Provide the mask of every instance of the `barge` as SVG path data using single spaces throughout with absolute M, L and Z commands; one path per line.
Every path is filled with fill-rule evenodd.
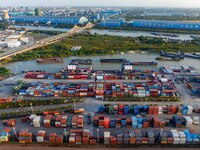
M 90 59 L 72 59 L 70 64 L 83 65 L 92 65 L 92 60 Z
M 43 64 L 52 63 L 63 63 L 64 62 L 63 58 L 39 58 L 41 59 L 37 59 L 36 62 L 39 63 L 45 63 Z
M 127 63 L 130 62 L 126 59 L 100 59 L 100 62 L 103 63 Z
M 169 61 L 179 61 L 181 59 L 179 58 L 174 58 L 160 57 L 156 57 L 156 60 Z
M 150 65 L 157 65 L 158 63 L 154 61 L 150 62 L 132 62 L 132 65 L 138 65 L 139 67 L 139 65 L 143 66 Z
M 167 52 L 162 51 L 160 52 L 160 56 L 168 57 L 173 58 L 175 58 L 184 59 L 185 55 L 184 53 L 180 53 L 179 51 L 179 53 Z
M 186 53 L 185 56 L 186 57 L 197 59 L 200 59 L 200 55 L 192 54 L 190 54 Z

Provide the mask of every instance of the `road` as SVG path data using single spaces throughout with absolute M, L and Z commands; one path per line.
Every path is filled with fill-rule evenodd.
M 69 32 L 60 34 L 53 37 L 47 38 L 40 41 L 35 44 L 29 45 L 28 45 L 21 47 L 20 48 L 13 51 L 10 51 L 3 53 L 0 54 L 0 60 L 2 60 L 6 58 L 8 58 L 17 54 L 18 54 L 29 51 L 30 50 L 37 48 L 43 47 L 57 42 L 66 38 L 75 34 L 79 33 L 84 30 L 89 29 L 95 26 L 93 25 L 95 24 L 89 23 L 87 25 L 83 27 L 79 27 L 75 25 Z
M 91 149 L 100 150 L 104 149 L 115 150 L 122 150 L 120 149 L 127 150 L 133 149 L 140 150 L 147 150 L 145 149 L 152 150 L 161 150 L 159 149 L 166 150 L 190 150 L 199 149 L 197 148 L 187 148 L 189 147 L 181 148 L 169 148 L 159 147 L 155 148 L 147 147 L 138 147 L 132 148 L 134 147 L 127 148 L 123 147 L 115 148 L 105 148 L 105 146 L 103 147 L 104 146 L 99 147 L 94 145 L 95 146 L 88 145 L 90 146 L 80 147 L 82 146 L 70 147 L 51 147 L 38 145 L 24 146 L 16 144 L 17 145 L 1 145 L 0 148 L 2 148 L 2 150 L 9 150 L 13 148 L 13 146 L 15 150 L 42 150 L 40 149 L 45 150 L 67 150 L 65 149 L 70 150 L 78 150 L 76 149 L 87 150 Z

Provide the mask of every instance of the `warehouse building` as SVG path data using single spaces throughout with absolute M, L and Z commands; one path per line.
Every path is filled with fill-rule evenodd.
M 200 22 L 192 22 L 176 21 L 167 21 L 151 20 L 134 20 L 132 23 L 132 27 L 145 28 L 155 28 L 166 29 L 170 29 L 187 30 L 199 30 L 200 28 Z
M 66 24 L 71 25 L 80 24 L 84 24 L 88 22 L 88 19 L 85 17 L 62 17 L 46 16 L 18 16 L 20 17 L 15 17 L 14 19 L 15 23 L 32 23 L 45 24 L 49 23 L 54 24 Z
M 125 20 L 119 19 L 105 19 L 107 20 L 102 20 L 99 25 L 99 26 L 104 27 L 120 27 L 124 25 L 125 24 Z

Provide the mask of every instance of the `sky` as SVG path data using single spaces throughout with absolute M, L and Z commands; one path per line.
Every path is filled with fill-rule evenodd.
M 0 0 L 0 6 L 4 7 L 5 6 L 126 6 L 141 7 L 139 6 L 146 7 L 182 7 L 187 8 L 185 7 L 194 8 L 200 8 L 200 0 Z

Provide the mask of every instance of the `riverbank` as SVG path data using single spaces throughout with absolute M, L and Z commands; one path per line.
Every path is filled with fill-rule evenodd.
M 161 38 L 145 37 L 128 37 L 116 36 L 102 35 L 94 34 L 96 35 L 84 34 L 80 34 L 73 37 L 71 37 L 51 45 L 36 49 L 33 50 L 22 54 L 18 54 L 10 59 L 4 60 L 3 63 L 13 62 L 18 61 L 22 61 L 31 60 L 39 58 L 61 57 L 78 56 L 91 56 L 106 55 L 110 55 L 117 54 L 123 52 L 123 53 L 127 53 L 130 51 L 149 51 L 158 53 L 163 50 L 167 51 L 176 52 L 178 51 L 183 52 L 198 52 L 199 50 L 199 44 L 191 42 L 179 43 L 169 42 Z M 77 51 L 72 51 L 71 48 L 75 46 L 81 46 L 81 49 Z
M 189 34 L 200 34 L 200 31 L 198 30 L 180 30 L 170 29 L 166 29 L 150 28 L 137 28 L 125 26 L 119 27 L 114 27 L 116 28 L 110 27 L 111 28 L 107 27 L 103 27 L 97 26 L 99 27 L 95 27 L 95 29 L 103 29 L 116 30 L 120 30 L 135 31 L 142 31 L 155 32 L 159 32 L 170 33 L 174 33 Z

